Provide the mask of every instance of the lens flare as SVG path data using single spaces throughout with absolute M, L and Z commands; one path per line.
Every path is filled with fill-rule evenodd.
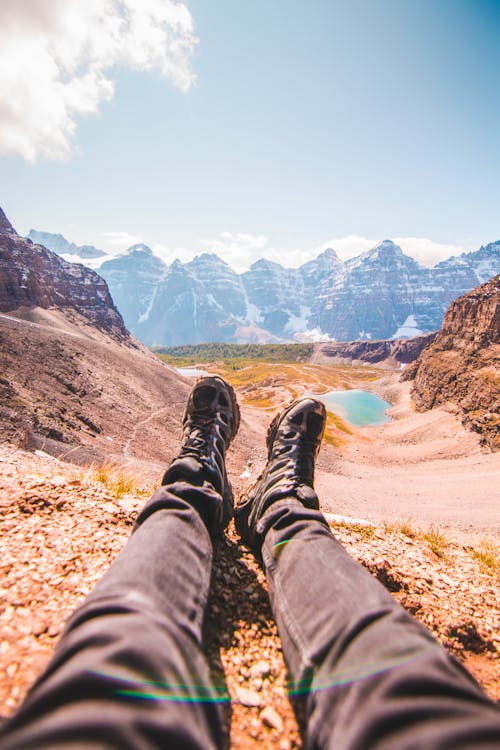
M 229 703 L 231 699 L 225 686 L 172 683 L 159 681 L 131 680 L 104 672 L 93 671 L 89 673 L 116 683 L 115 692 L 117 696 L 141 700 L 166 701 L 176 703 Z

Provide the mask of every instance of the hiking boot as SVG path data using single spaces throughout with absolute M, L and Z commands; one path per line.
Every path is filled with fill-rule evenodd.
M 323 436 L 326 420 L 325 406 L 320 402 L 311 398 L 303 398 L 293 402 L 282 412 L 275 416 L 269 428 L 267 437 L 268 459 L 265 469 L 248 495 L 235 509 L 235 523 L 240 536 L 250 546 L 256 546 L 256 525 L 268 507 L 277 500 L 289 497 L 293 497 L 301 501 L 305 507 L 319 509 L 319 502 L 313 487 L 315 462 Z
M 165 473 L 162 482 L 163 486 L 178 481 L 185 481 L 196 486 L 201 486 L 207 480 L 223 498 L 222 513 L 218 513 L 218 528 L 225 528 L 233 515 L 233 497 L 225 466 L 225 454 L 239 427 L 240 415 L 235 394 L 231 386 L 218 376 L 209 376 L 198 379 L 189 396 L 183 420 L 183 437 L 180 452 Z

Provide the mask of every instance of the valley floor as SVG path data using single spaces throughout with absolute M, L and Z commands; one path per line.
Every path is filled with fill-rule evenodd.
M 500 482 L 500 456 L 480 446 L 478 435 L 464 428 L 455 414 L 448 408 L 443 407 L 420 413 L 415 411 L 410 398 L 411 383 L 400 382 L 400 373 L 384 371 L 369 367 L 298 365 L 256 365 L 234 372 L 214 367 L 236 387 L 243 406 L 244 425 L 254 433 L 254 438 L 235 442 L 238 466 L 249 452 L 248 445 L 252 445 L 245 473 L 249 475 L 247 482 L 236 486 L 241 490 L 254 481 L 265 462 L 264 437 L 269 420 L 282 403 L 310 391 L 319 393 L 329 389 L 358 388 L 374 392 L 393 405 L 389 413 L 392 421 L 376 427 L 355 428 L 329 413 L 327 432 L 321 449 L 316 476 L 316 486 L 323 511 L 378 522 L 410 521 L 418 528 L 438 527 L 451 538 L 463 544 L 477 543 L 484 537 L 500 540 L 500 505 L 498 501 Z

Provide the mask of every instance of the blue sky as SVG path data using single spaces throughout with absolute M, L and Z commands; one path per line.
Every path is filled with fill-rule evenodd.
M 329 244 L 348 257 L 387 237 L 398 239 L 406 251 L 427 262 L 500 238 L 500 2 L 489 0 L 251 0 L 191 0 L 187 4 L 166 0 L 113 0 L 114 14 L 104 18 L 101 0 L 3 0 L 0 10 L 0 203 L 20 233 L 32 227 L 65 234 L 71 240 L 119 250 L 137 240 L 148 242 L 169 260 L 213 249 L 238 268 L 263 255 L 295 266 Z

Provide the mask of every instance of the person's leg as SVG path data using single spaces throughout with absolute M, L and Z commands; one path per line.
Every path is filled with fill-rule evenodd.
M 325 416 L 321 404 L 310 399 L 296 403 L 274 422 L 269 435 L 269 459 L 264 475 L 242 505 L 236 508 L 236 525 L 245 541 L 261 555 L 267 573 L 272 607 L 276 618 L 291 679 L 291 694 L 304 695 L 307 701 L 307 748 L 346 750 L 392 750 L 499 747 L 500 737 L 500 714 L 468 673 L 436 643 L 428 631 L 406 612 L 382 585 L 347 554 L 330 530 L 318 507 L 318 500 L 312 488 L 315 458 L 321 439 Z
M 0 740 L 1 750 L 39 748 L 91 748 L 204 750 L 221 746 L 220 702 L 226 700 L 225 692 L 210 685 L 208 665 L 202 649 L 202 624 L 210 583 L 213 535 L 227 523 L 231 506 L 230 489 L 224 469 L 224 453 L 238 426 L 238 411 L 231 389 L 220 379 L 210 378 L 199 381 L 190 397 L 184 422 L 184 440 L 179 456 L 165 474 L 162 488 L 155 493 L 138 518 L 133 535 L 98 585 L 70 620 L 46 672 L 35 685 L 18 712 L 7 725 Z

